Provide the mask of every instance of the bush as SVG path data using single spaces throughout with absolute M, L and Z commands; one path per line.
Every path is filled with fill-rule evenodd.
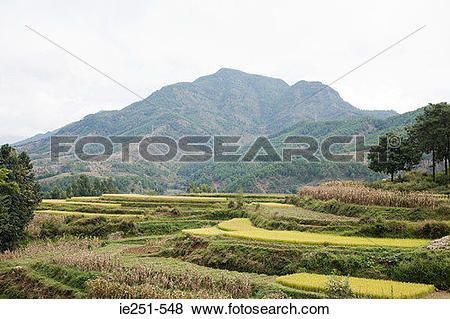
M 410 238 L 420 238 L 435 239 L 450 235 L 450 226 L 445 222 L 438 222 L 416 223 L 403 221 L 391 220 L 387 221 L 379 217 L 375 219 L 373 217 L 365 218 L 366 217 L 360 219 L 360 223 L 362 224 L 361 228 L 355 232 L 355 234 L 376 237 Z
M 243 218 L 248 217 L 248 215 L 246 211 L 242 209 L 243 210 L 227 209 L 223 209 L 219 210 L 213 210 L 199 216 L 199 218 L 215 220 L 226 220 L 236 218 Z
M 354 298 L 356 297 L 350 286 L 348 277 L 342 278 L 334 275 L 330 275 L 329 277 L 328 275 L 327 281 L 325 285 L 326 287 L 326 291 L 330 298 L 341 299 Z
M 62 234 L 62 226 L 60 223 L 59 224 L 55 218 L 49 218 L 51 219 L 44 220 L 41 226 L 39 236 L 42 238 L 53 238 Z
M 109 234 L 116 232 L 122 232 L 126 235 L 137 234 L 137 229 L 136 225 L 133 221 L 116 218 L 107 218 L 103 216 L 98 216 L 96 217 L 92 217 L 66 218 L 66 224 L 58 226 L 59 228 L 54 225 L 52 221 L 48 222 L 44 227 L 44 232 L 41 232 L 43 237 L 54 237 L 58 235 L 68 234 L 76 236 L 89 237 L 102 237 L 104 238 Z
M 436 288 L 446 290 L 450 288 L 450 255 L 445 252 L 439 252 L 435 253 L 427 252 L 421 252 L 413 255 L 402 261 L 392 269 L 392 278 L 395 280 L 413 282 L 418 282 L 434 284 Z
M 450 234 L 450 227 L 447 223 L 441 222 L 428 222 L 420 229 L 419 233 L 424 237 L 432 239 L 440 238 L 446 236 Z
M 286 196 L 284 202 L 286 204 L 291 204 L 296 206 L 300 206 L 300 204 L 301 200 L 299 196 L 295 195 L 288 195 L 290 196 Z
M 170 210 L 170 214 L 173 216 L 180 216 L 182 214 L 181 210 L 177 207 L 175 207 Z

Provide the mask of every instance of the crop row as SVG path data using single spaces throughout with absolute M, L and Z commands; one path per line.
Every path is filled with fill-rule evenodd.
M 424 296 L 434 291 L 435 289 L 433 285 L 420 284 L 416 283 L 409 283 L 386 280 L 360 278 L 354 277 L 348 277 L 348 283 L 353 293 L 360 297 L 379 298 L 416 298 Z M 325 275 L 305 273 L 300 273 L 283 276 L 277 278 L 277 282 L 290 287 L 320 292 L 323 291 L 327 291 L 327 280 L 330 278 Z M 340 280 L 345 279 L 345 277 L 338 277 Z
M 341 202 L 364 205 L 379 206 L 402 207 L 423 207 L 432 209 L 436 208 L 436 198 L 432 194 L 417 192 L 410 192 L 390 191 L 370 188 L 361 185 L 353 186 L 347 186 L 331 184 L 327 186 L 307 186 L 301 187 L 298 191 L 299 196 L 310 196 L 316 199 L 323 200 L 328 200 L 335 199 Z

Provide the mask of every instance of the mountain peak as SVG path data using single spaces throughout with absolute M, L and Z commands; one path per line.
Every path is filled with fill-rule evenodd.
M 236 69 L 228 68 L 220 68 L 216 73 L 204 76 L 201 77 L 194 81 L 195 84 L 218 86 L 222 86 L 223 85 L 229 89 L 237 85 L 239 86 L 246 85 L 253 87 L 255 86 L 263 88 L 269 90 L 274 87 L 278 89 L 286 89 L 290 86 L 286 82 L 281 79 L 266 76 L 255 74 L 247 73 Z
M 230 68 L 224 68 L 226 67 L 222 68 L 221 68 L 215 73 L 213 73 L 217 75 L 224 74 L 233 74 L 231 73 L 240 74 L 248 74 L 244 72 L 239 70 Z

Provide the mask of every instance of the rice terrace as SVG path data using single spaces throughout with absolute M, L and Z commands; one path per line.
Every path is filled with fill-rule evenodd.
M 0 254 L 0 290 L 3 298 L 331 298 L 425 298 L 446 297 L 450 284 L 450 256 L 448 248 L 430 249 L 430 241 L 448 235 L 449 230 L 448 197 L 433 199 L 437 204 L 432 211 L 403 201 L 402 205 L 384 206 L 364 206 L 357 203 L 323 199 L 322 193 L 331 185 L 323 184 L 313 191 L 309 188 L 298 192 L 308 192 L 308 196 L 277 194 L 223 193 L 198 193 L 165 196 L 161 195 L 108 194 L 88 197 L 73 197 L 69 199 L 44 199 L 35 211 L 34 218 L 27 227 L 28 236 L 36 239 L 22 248 Z M 355 187 L 355 193 L 363 187 L 359 184 L 343 188 Z M 383 217 L 373 222 L 372 215 Z M 334 191 L 340 184 L 332 186 Z

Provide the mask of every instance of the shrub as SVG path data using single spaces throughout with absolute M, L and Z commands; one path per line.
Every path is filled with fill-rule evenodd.
M 177 207 L 175 207 L 170 210 L 170 214 L 173 216 L 180 216 L 182 214 L 181 210 Z
M 296 195 L 288 195 L 290 196 L 286 196 L 284 203 L 289 204 L 295 205 L 296 206 L 300 206 L 300 197 Z
M 325 289 L 327 293 L 331 298 L 340 299 L 355 298 L 355 294 L 352 290 L 349 283 L 349 277 L 345 277 L 345 278 L 333 275 L 331 275 L 327 277 L 327 282 L 325 283 L 326 289 Z
M 428 222 L 423 225 L 423 226 L 418 233 L 424 237 L 433 239 L 440 238 L 446 236 L 450 234 L 450 227 L 447 223 L 443 222 Z
M 43 238 L 53 238 L 62 234 L 62 225 L 54 218 L 49 218 L 51 219 L 44 220 L 42 223 L 40 230 L 40 237 Z
M 447 253 L 432 253 L 427 251 L 414 254 L 407 259 L 401 261 L 397 266 L 392 269 L 392 279 L 397 280 L 416 282 L 432 283 L 439 289 L 446 290 L 450 288 L 450 255 Z

